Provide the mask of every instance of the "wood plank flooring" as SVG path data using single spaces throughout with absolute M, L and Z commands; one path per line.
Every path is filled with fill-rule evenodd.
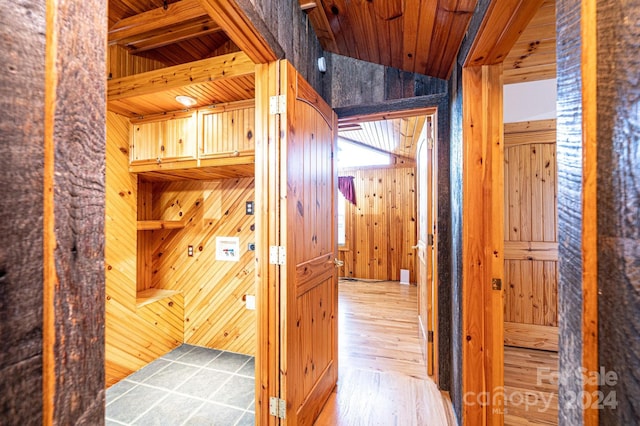
M 558 387 L 557 382 L 558 374 L 558 354 L 554 352 L 505 346 L 505 412 L 504 421 L 505 425 L 558 425 Z
M 339 378 L 337 386 L 316 422 L 316 426 L 423 425 L 455 425 L 450 402 L 427 375 L 420 345 L 417 317 L 417 288 L 393 282 L 341 281 L 339 287 Z

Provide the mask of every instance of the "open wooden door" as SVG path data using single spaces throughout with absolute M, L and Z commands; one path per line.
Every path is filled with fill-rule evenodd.
M 335 202 L 336 198 L 335 184 L 337 180 L 333 159 L 337 120 L 334 112 L 288 62 L 283 60 L 270 65 L 270 80 L 280 82 L 270 86 L 278 91 L 270 96 L 270 145 L 269 166 L 278 172 L 270 174 L 277 182 L 269 202 L 273 207 L 268 215 L 280 217 L 270 232 L 270 263 L 279 263 L 278 293 L 279 318 L 278 322 L 279 394 L 280 417 L 286 402 L 286 415 L 280 424 L 299 425 L 312 425 L 337 382 L 337 269 L 335 261 L 337 255 Z
M 418 310 L 428 374 L 437 383 L 436 331 L 437 317 L 437 283 L 435 271 L 435 220 L 436 216 L 435 205 L 434 170 L 434 147 L 429 119 L 425 124 L 417 154 L 417 210 L 418 224 L 417 228 L 418 234 L 417 242 L 418 256 L 417 274 L 418 294 Z

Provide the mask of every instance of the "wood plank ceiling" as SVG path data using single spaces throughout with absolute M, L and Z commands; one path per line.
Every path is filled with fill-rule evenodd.
M 307 13 L 324 50 L 367 61 L 443 79 L 449 78 L 459 49 L 476 6 L 477 0 L 321 0 L 314 1 L 299 0 L 301 6 Z

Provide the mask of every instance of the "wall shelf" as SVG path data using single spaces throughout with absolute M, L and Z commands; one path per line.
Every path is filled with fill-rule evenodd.
M 168 298 L 181 293 L 180 291 L 176 290 L 172 290 L 151 288 L 151 289 L 144 290 L 137 293 L 136 298 L 136 307 L 139 308 L 152 303 L 163 299 Z
M 181 229 L 185 227 L 184 221 L 178 221 L 156 220 L 138 220 L 137 223 L 137 230 L 142 231 L 150 230 L 171 229 Z

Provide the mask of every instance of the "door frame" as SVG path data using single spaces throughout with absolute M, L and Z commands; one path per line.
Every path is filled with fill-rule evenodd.
M 439 365 L 439 332 L 440 319 L 438 313 L 440 294 L 438 267 L 438 212 L 438 198 L 437 194 L 438 182 L 438 138 L 439 110 L 443 107 L 438 96 L 428 96 L 429 101 L 436 98 L 439 102 L 427 102 L 432 105 L 417 107 L 413 105 L 407 105 L 406 109 L 402 109 L 402 104 L 395 103 L 393 108 L 380 105 L 373 107 L 365 107 L 361 109 L 349 110 L 339 115 L 339 126 L 358 124 L 364 122 L 376 121 L 425 115 L 432 116 L 433 140 L 431 163 L 429 168 L 432 187 L 432 205 L 433 213 L 432 222 L 434 227 L 433 262 L 433 304 L 432 309 L 433 347 L 433 375 L 429 376 L 439 385 L 440 370 Z M 418 316 L 418 321 L 425 359 L 425 368 L 428 374 L 428 338 L 422 320 Z M 416 255 L 415 260 L 417 270 L 419 259 Z M 420 287 L 418 287 L 418 298 L 420 303 Z M 419 166 L 416 157 L 416 171 Z M 414 249 L 420 250 L 417 244 Z M 423 143 L 422 137 L 419 143 Z

